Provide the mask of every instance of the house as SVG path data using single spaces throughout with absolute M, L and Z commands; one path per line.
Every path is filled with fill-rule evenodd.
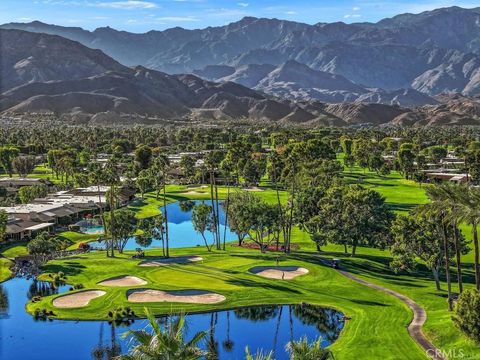
M 425 174 L 428 179 L 432 181 L 448 181 L 460 183 L 467 183 L 469 178 L 468 174 L 461 174 L 450 172 L 426 172 Z
M 6 194 L 12 194 L 17 193 L 20 188 L 27 186 L 36 186 L 36 185 L 40 186 L 44 185 L 48 187 L 52 187 L 53 183 L 46 179 L 32 178 L 18 178 L 0 177 L 0 188 L 4 188 L 6 190 Z

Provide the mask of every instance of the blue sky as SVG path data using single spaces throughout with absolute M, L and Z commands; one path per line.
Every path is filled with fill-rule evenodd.
M 343 21 L 347 23 L 378 20 L 406 12 L 417 13 L 436 8 L 456 5 L 470 8 L 480 5 L 480 1 L 470 0 L 461 1 L 449 0 L 318 0 L 240 0 L 236 1 L 230 0 L 0 0 L 0 23 L 13 22 L 26 22 L 39 20 L 43 22 L 67 26 L 79 26 L 90 30 L 107 25 L 117 29 L 135 32 L 143 32 L 153 29 L 160 30 L 176 26 L 187 28 L 202 28 L 208 26 L 217 26 L 238 20 L 245 16 L 277 18 L 309 23 Z

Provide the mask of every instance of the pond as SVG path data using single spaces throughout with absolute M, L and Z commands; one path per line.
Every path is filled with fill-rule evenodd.
M 0 359 L 5 360 L 16 359 L 54 360 L 67 359 L 71 360 L 100 359 L 107 359 L 107 352 L 125 353 L 131 344 L 130 340 L 122 338 L 122 334 L 129 329 L 143 329 L 146 325 L 146 320 L 137 320 L 128 327 L 110 324 L 104 321 L 37 321 L 25 311 L 24 306 L 28 299 L 38 294 L 48 295 L 67 291 L 68 285 L 53 290 L 49 283 L 41 282 L 19 278 L 14 278 L 0 285 Z M 218 354 L 219 359 L 244 360 L 244 350 L 247 344 L 253 353 L 258 349 L 275 350 L 275 360 L 286 360 L 285 345 L 291 340 L 297 340 L 306 335 L 311 342 L 320 336 L 325 347 L 337 339 L 343 326 L 343 314 L 334 310 L 305 304 L 301 305 L 267 306 L 257 306 L 233 310 L 187 315 L 187 339 L 199 331 L 208 331 L 208 336 L 202 344 L 203 349 L 211 349 Z
M 199 203 L 212 204 L 211 200 L 203 201 L 174 202 L 167 205 L 169 240 L 169 244 L 171 248 L 191 247 L 198 246 L 204 246 L 204 241 L 201 235 L 194 230 L 191 220 L 192 214 L 192 206 Z M 235 234 L 229 230 L 228 225 L 225 229 L 225 213 L 220 205 L 220 213 L 219 217 L 220 223 L 220 232 L 222 241 L 225 232 L 226 237 L 226 241 L 232 241 L 237 238 Z M 139 247 L 133 236 L 128 242 L 125 248 L 127 250 L 134 250 Z M 161 240 L 154 240 L 147 249 L 163 246 Z M 104 248 L 104 244 L 97 242 L 91 242 L 90 245 L 95 248 Z M 213 235 L 207 232 L 206 237 L 210 245 L 213 241 Z

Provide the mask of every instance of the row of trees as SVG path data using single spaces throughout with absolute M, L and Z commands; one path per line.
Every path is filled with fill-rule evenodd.
M 426 192 L 432 202 L 419 207 L 407 217 L 399 217 L 393 226 L 394 240 L 392 247 L 392 252 L 394 259 L 392 265 L 395 269 L 410 270 L 416 265 L 415 258 L 421 258 L 433 272 L 437 290 L 440 286 L 438 274 L 440 267 L 444 268 L 446 278 L 449 303 L 449 310 L 453 309 L 453 301 L 451 285 L 452 279 L 450 268 L 453 259 L 455 259 L 458 286 L 459 292 L 463 293 L 462 267 L 461 258 L 463 254 L 468 253 L 469 248 L 459 228 L 459 224 L 466 223 L 470 225 L 472 233 L 474 253 L 475 287 L 480 292 L 480 275 L 478 227 L 480 220 L 480 189 L 475 187 L 462 187 L 443 184 L 438 186 L 426 188 Z

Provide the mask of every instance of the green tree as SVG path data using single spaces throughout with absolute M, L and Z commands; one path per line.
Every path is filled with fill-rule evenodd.
M 194 228 L 202 237 L 205 243 L 206 248 L 210 252 L 213 246 L 208 244 L 205 234 L 206 231 L 214 232 L 215 230 L 213 215 L 213 207 L 207 204 L 201 203 L 202 204 L 197 204 L 193 207 L 192 214 L 192 224 Z
M 20 156 L 13 159 L 13 163 L 12 164 L 14 169 L 17 173 L 19 176 L 24 178 L 26 177 L 33 172 L 37 162 L 35 156 Z
M 41 263 L 50 255 L 62 249 L 62 242 L 56 237 L 51 235 L 46 232 L 42 232 L 27 244 L 27 249 L 29 254 L 39 259 Z
M 385 202 L 385 199 L 376 191 L 369 189 L 365 189 L 358 185 L 351 185 L 346 187 L 336 186 L 329 189 L 319 205 L 327 220 L 324 229 L 329 242 L 345 245 L 345 252 L 348 245 L 352 247 L 352 256 L 355 256 L 356 250 L 358 246 L 368 246 L 380 248 L 384 248 L 390 243 L 390 227 L 394 217 L 392 212 Z
M 438 226 L 438 222 L 433 218 L 420 213 L 412 213 L 407 216 L 400 216 L 396 218 L 392 226 L 393 242 L 390 248 L 393 259 L 390 265 L 396 272 L 401 271 L 409 272 L 415 270 L 417 266 L 417 259 L 421 259 L 432 272 L 437 290 L 441 290 L 439 272 L 444 262 L 443 239 L 442 229 Z M 461 244 L 463 252 L 468 250 L 464 237 L 459 237 L 459 243 Z M 447 229 L 449 237 L 453 235 L 454 229 L 451 227 Z M 453 256 L 454 252 L 450 249 L 450 255 Z
M 2 146 L 4 147 L 0 147 L 0 163 L 6 173 L 11 177 L 13 176 L 13 160 L 17 157 L 19 153 L 19 149 L 15 147 L 9 146 Z
M 463 292 L 459 297 L 454 310 L 454 314 L 452 317 L 454 324 L 470 338 L 480 344 L 480 292 L 473 290 L 475 289 L 470 289 Z
M 480 249 L 478 235 L 478 226 L 480 222 L 480 189 L 476 187 L 470 187 L 461 189 L 456 193 L 461 207 L 461 219 L 471 225 L 474 250 L 474 258 L 475 278 L 476 288 L 480 293 Z
M 135 151 L 135 161 L 139 169 L 142 170 L 147 169 L 150 165 L 152 158 L 152 150 L 149 146 L 145 145 L 140 145 Z
M 115 223 L 114 227 L 111 227 L 111 218 L 107 218 L 106 224 L 106 229 L 115 242 L 116 248 L 118 249 L 119 253 L 123 253 L 125 247 L 128 241 L 134 234 L 137 227 L 137 220 L 133 211 L 128 209 L 122 209 L 115 211 Z
M 153 239 L 159 239 L 162 243 L 162 250 L 164 258 L 165 256 L 165 232 L 164 219 L 163 214 L 159 214 L 159 215 L 141 220 L 139 226 L 140 231 L 141 229 L 141 234 L 137 235 L 136 241 L 139 245 L 143 247 L 147 247 L 151 245 Z
M 48 189 L 46 185 L 34 185 L 30 186 L 25 186 L 20 188 L 18 192 L 18 194 L 20 201 L 24 204 L 31 203 L 34 199 L 38 198 L 42 198 L 46 197 L 48 193 Z
M 427 152 L 433 162 L 437 164 L 443 159 L 447 156 L 447 150 L 445 147 L 436 145 L 437 146 L 432 146 L 428 148 L 427 147 Z
M 151 182 L 152 179 L 150 175 L 151 174 L 149 171 L 145 170 L 141 170 L 138 175 L 135 181 L 136 186 L 137 188 L 140 192 L 142 199 L 144 198 L 144 194 L 150 189 L 152 185 Z
M 403 173 L 406 178 L 406 179 L 410 179 L 415 169 L 414 162 L 416 158 L 415 154 L 411 149 L 407 148 L 401 148 L 397 155 L 399 164 Z M 402 144 L 402 146 L 404 145 L 406 144 Z
M 193 177 L 194 177 L 195 173 L 195 169 L 196 161 L 194 157 L 187 155 L 183 155 L 180 161 L 180 165 L 183 171 L 185 176 L 190 182 Z
M 1 211 L 0 209 L 0 241 L 3 241 L 5 238 L 7 227 L 8 219 L 8 215 L 6 211 L 2 209 Z
M 168 157 L 164 154 L 159 153 L 155 155 L 150 171 L 153 186 L 156 191 L 156 198 L 158 201 L 160 192 L 163 191 L 163 212 L 165 228 L 165 255 L 168 259 L 169 255 L 169 242 L 168 219 L 168 215 L 166 193 L 166 186 L 168 175 L 168 171 L 170 164 Z

